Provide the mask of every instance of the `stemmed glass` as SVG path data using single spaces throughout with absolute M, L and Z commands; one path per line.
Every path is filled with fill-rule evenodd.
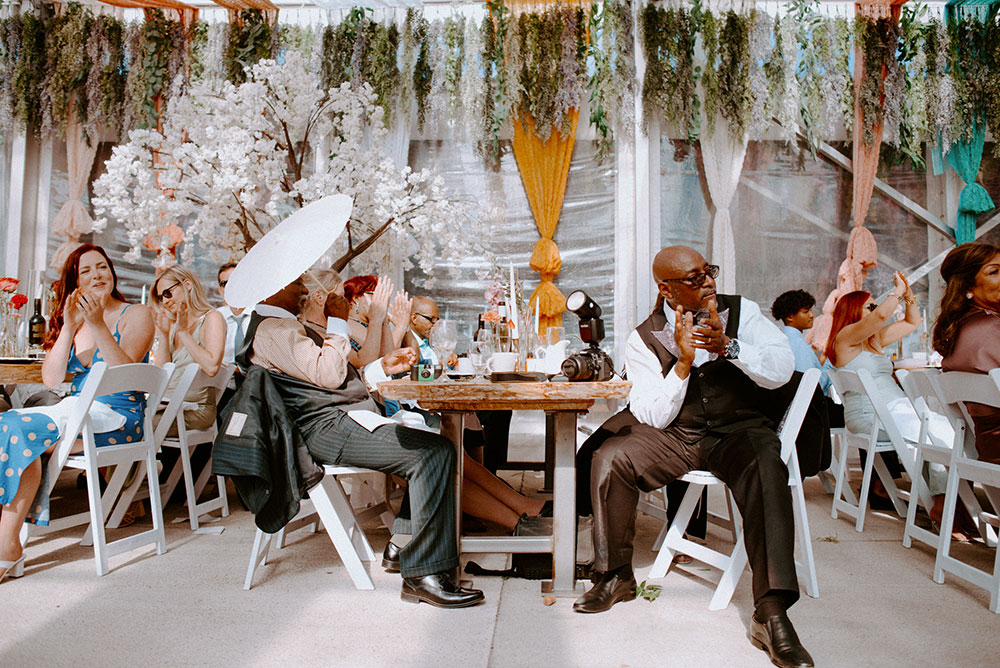
M 488 361 L 494 351 L 494 347 L 492 333 L 485 330 L 479 330 L 479 339 L 470 343 L 469 357 L 477 376 L 485 378 L 484 372 Z
M 433 327 L 430 333 L 430 343 L 442 366 L 442 371 L 446 373 L 448 366 L 448 361 L 455 349 L 457 344 L 457 331 L 456 322 L 451 320 L 439 320 Z

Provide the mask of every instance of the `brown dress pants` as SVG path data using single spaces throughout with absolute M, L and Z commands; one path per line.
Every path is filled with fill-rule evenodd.
M 794 523 L 787 469 L 780 457 L 780 441 L 773 430 L 765 426 L 748 427 L 729 434 L 711 433 L 696 443 L 686 443 L 670 431 L 637 424 L 622 429 L 594 449 L 585 445 L 577 459 L 592 457 L 591 462 L 579 462 L 581 471 L 590 470 L 590 492 L 594 517 L 595 570 L 605 572 L 631 564 L 639 493 L 654 490 L 694 469 L 707 470 L 726 483 L 732 492 L 743 519 L 744 539 L 753 576 L 753 593 L 755 602 L 768 593 L 780 593 L 790 606 L 799 596 L 794 561 Z

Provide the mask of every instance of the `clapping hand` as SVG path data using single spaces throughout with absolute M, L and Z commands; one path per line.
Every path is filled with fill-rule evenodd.
M 107 298 L 107 293 L 102 293 L 98 294 L 77 290 L 78 296 L 77 302 L 82 312 L 83 320 L 93 327 L 103 322 L 104 309 Z
M 408 328 L 412 301 L 405 291 L 401 290 L 397 292 L 392 304 L 389 315 L 390 320 L 395 327 L 404 329 Z
M 410 368 L 417 360 L 417 353 L 411 348 L 405 347 L 394 350 L 382 358 L 382 364 L 383 369 L 387 375 L 393 375 L 407 372 Z
M 722 323 L 719 317 L 715 300 L 713 299 L 709 304 L 709 317 L 701 321 L 693 329 L 694 347 L 719 355 L 724 355 L 730 339 L 724 334 Z
M 387 276 L 382 276 L 378 280 L 369 305 L 368 314 L 369 323 L 380 323 L 384 321 L 389 309 L 389 302 L 393 289 L 393 285 L 391 279 Z
M 679 361 L 689 365 L 693 362 L 695 355 L 695 343 L 693 331 L 693 314 L 685 311 L 682 307 L 678 306 L 676 310 L 676 314 L 674 332 L 674 338 L 680 354 Z
M 76 332 L 84 322 L 83 313 L 79 304 L 79 298 L 81 290 L 77 289 L 70 294 L 65 301 L 64 311 L 63 315 L 64 319 L 64 326 L 68 328 L 72 332 Z
M 186 302 L 182 302 L 178 304 L 177 311 L 175 315 L 175 320 L 178 331 L 187 331 L 191 323 L 190 320 L 190 313 Z
M 154 308 L 154 324 L 159 333 L 165 336 L 169 333 L 171 325 L 171 321 L 166 310 L 161 307 Z

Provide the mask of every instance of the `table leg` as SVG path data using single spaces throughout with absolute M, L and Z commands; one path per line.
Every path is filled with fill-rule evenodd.
M 555 446 L 555 414 L 548 412 L 545 415 L 545 444 L 543 468 L 544 472 L 543 485 L 540 492 L 545 493 L 552 493 L 553 488 L 554 472 Z
M 582 585 L 578 588 L 575 579 L 577 527 L 575 485 L 576 424 L 577 417 L 575 412 L 553 412 L 552 417 L 554 430 L 554 465 L 553 580 L 542 584 L 542 594 L 561 596 L 578 596 L 584 592 Z
M 464 432 L 464 413 L 456 412 L 442 412 L 441 417 L 441 435 L 449 439 L 455 446 L 457 455 L 454 478 L 455 500 L 455 521 L 456 543 L 457 550 L 461 553 L 461 544 L 462 522 L 461 494 L 463 477 L 464 457 L 464 446 L 463 442 Z

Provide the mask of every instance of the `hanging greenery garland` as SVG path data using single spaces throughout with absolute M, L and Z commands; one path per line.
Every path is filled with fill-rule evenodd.
M 87 45 L 90 35 L 92 15 L 78 4 L 72 3 L 67 6 L 61 16 L 52 19 L 48 26 L 46 44 L 46 71 L 43 109 L 45 113 L 42 129 L 43 136 L 59 135 L 64 136 L 69 114 L 74 113 L 81 122 L 86 123 L 87 101 L 85 88 L 92 62 L 88 56 Z M 75 103 L 73 109 L 68 108 L 72 99 Z
M 271 27 L 262 11 L 257 9 L 245 9 L 239 12 L 239 19 L 230 26 L 229 37 L 225 55 L 226 79 L 237 85 L 246 81 L 245 69 L 261 60 L 273 57 L 273 43 L 274 36 Z
M 739 14 L 729 10 L 725 16 L 718 39 L 718 59 L 715 77 L 719 99 L 717 110 L 727 122 L 731 133 L 738 138 L 744 136 L 748 130 L 753 101 L 753 92 L 750 87 L 749 75 L 750 67 L 750 35 L 753 23 L 753 11 L 749 14 Z
M 994 155 L 1000 158 L 1000 103 L 1000 13 L 986 24 L 984 41 L 987 46 L 987 51 L 985 55 L 986 67 L 988 73 L 983 97 L 985 101 L 985 118 L 988 128 L 994 139 Z
M 460 122 L 462 114 L 462 92 L 463 68 L 465 61 L 465 18 L 460 15 L 450 17 L 444 21 L 443 36 L 443 60 L 444 86 L 447 97 L 447 106 L 448 116 L 451 122 Z
M 692 119 L 696 97 L 696 74 L 694 70 L 694 52 L 696 35 L 690 13 L 684 8 L 665 8 L 647 5 L 643 10 L 641 37 L 647 64 L 642 90 L 643 112 L 643 128 L 648 130 L 649 122 L 658 116 L 662 118 L 668 131 L 674 131 L 687 138 L 692 130 Z
M 631 9 L 628 4 L 617 0 L 610 0 L 602 4 L 600 11 L 593 11 L 590 17 L 588 55 L 593 62 L 593 72 L 588 82 L 590 94 L 590 122 L 598 133 L 598 158 L 604 160 L 613 150 L 616 133 L 629 142 L 633 137 L 634 115 L 635 65 L 633 53 L 633 25 Z
M 121 136 L 124 112 L 127 74 L 124 45 L 125 27 L 118 19 L 112 16 L 103 15 L 94 18 L 87 48 L 91 65 L 86 84 L 88 105 L 86 131 L 88 140 L 92 143 L 98 140 L 100 129 L 104 128 L 113 136 Z
M 423 16 L 416 18 L 414 26 L 414 38 L 417 45 L 417 55 L 412 76 L 414 96 L 417 112 L 418 130 L 422 132 L 428 113 L 428 100 L 431 89 L 433 74 L 431 63 L 430 24 Z
M 498 170 L 502 153 L 502 140 L 504 132 L 510 128 L 510 99 L 517 99 L 517 95 L 513 94 L 508 98 L 508 83 L 516 88 L 519 79 L 516 75 L 508 77 L 505 67 L 506 40 L 512 31 L 516 40 L 517 30 L 509 30 L 510 22 L 509 10 L 504 0 L 487 0 L 488 12 L 483 21 L 482 30 L 484 48 L 483 53 L 484 100 L 482 121 L 484 142 L 477 147 L 477 151 L 493 170 Z M 516 62 L 519 52 L 511 52 L 510 62 Z
M 376 103 L 384 109 L 384 121 L 387 127 L 391 127 L 398 107 L 401 84 L 400 72 L 397 63 L 397 53 L 399 45 L 399 31 L 394 23 L 383 25 L 366 19 L 361 34 L 364 39 L 365 48 L 362 56 L 361 81 L 370 84 L 376 94 Z
M 0 130 L 5 134 L 13 132 L 18 119 L 17 115 L 15 87 L 16 67 L 20 57 L 23 26 L 21 15 L 14 15 L 0 20 Z
M 871 147 L 875 138 L 874 128 L 883 121 L 883 71 L 888 72 L 892 66 L 890 59 L 895 60 L 895 50 L 897 39 L 897 29 L 896 22 L 888 18 L 873 19 L 858 14 L 855 25 L 856 39 L 861 48 L 863 60 L 863 73 L 857 96 L 857 104 L 861 108 L 863 121 L 862 139 L 866 147 Z
M 479 146 L 486 140 L 482 133 L 483 127 L 482 120 L 486 94 L 483 77 L 478 74 L 485 70 L 483 58 L 484 48 L 481 27 L 472 19 L 465 21 L 463 72 L 460 95 L 461 95 L 460 107 L 465 116 L 465 122 L 458 124 L 459 131 L 467 135 L 473 146 Z
M 950 49 L 950 69 L 956 88 L 955 110 L 952 116 L 952 133 L 957 139 L 970 140 L 975 129 L 985 122 L 986 110 L 990 103 L 986 96 L 992 78 L 988 68 L 987 55 L 994 47 L 985 43 L 988 33 L 983 24 L 974 15 L 969 15 L 949 25 Z
M 45 75 L 47 70 L 45 42 L 47 25 L 45 21 L 36 17 L 32 14 L 24 14 L 21 20 L 22 31 L 19 51 L 13 73 L 14 87 L 13 94 L 15 109 L 15 117 L 18 121 L 22 130 L 30 128 L 37 135 L 41 129 L 43 116 L 43 95 Z
M 772 42 L 771 38 L 773 23 L 769 15 L 764 12 L 755 12 L 749 41 L 750 59 L 749 86 L 755 93 L 752 97 L 749 132 L 751 136 L 758 136 L 767 130 L 770 124 L 769 98 L 767 94 L 768 88 L 768 80 L 766 65 L 770 61 L 772 49 Z

